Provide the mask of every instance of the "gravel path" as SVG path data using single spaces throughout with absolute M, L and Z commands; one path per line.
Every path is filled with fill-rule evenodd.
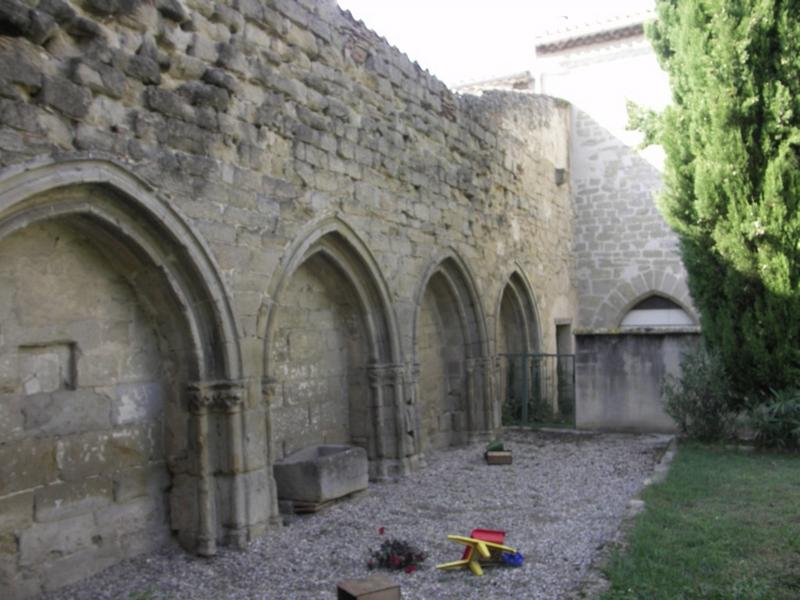
M 412 541 L 430 554 L 421 571 L 387 574 L 401 584 L 404 599 L 494 598 L 553 599 L 574 597 L 577 587 L 599 551 L 619 527 L 629 499 L 639 491 L 670 439 L 666 436 L 644 435 L 508 432 L 505 437 L 506 447 L 513 450 L 513 466 L 488 466 L 483 461 L 481 444 L 443 451 L 429 458 L 426 468 L 398 482 L 371 484 L 367 493 L 335 505 L 320 514 L 294 518 L 290 524 L 252 543 L 246 552 L 224 550 L 213 560 L 197 559 L 175 548 L 124 562 L 82 582 L 44 597 L 53 600 L 76 599 L 154 600 L 179 599 L 300 599 L 335 598 L 336 581 L 370 574 L 366 567 L 369 550 L 378 547 L 383 539 L 377 530 L 384 526 L 386 535 Z M 476 577 L 466 571 L 438 571 L 433 565 L 458 558 L 463 547 L 446 540 L 447 534 L 467 535 L 475 527 L 506 530 L 506 543 L 519 549 L 525 557 L 524 566 L 487 568 L 485 577 Z

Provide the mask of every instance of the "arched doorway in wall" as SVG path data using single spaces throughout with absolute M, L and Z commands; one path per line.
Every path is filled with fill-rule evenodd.
M 485 354 L 485 330 L 482 316 L 471 281 L 466 271 L 457 259 L 451 256 L 439 262 L 429 271 L 419 296 L 414 334 L 416 362 L 419 366 L 417 384 L 422 450 L 434 450 L 465 443 L 477 434 L 492 430 L 491 381 L 491 368 Z
M 514 271 L 508 279 L 501 293 L 496 315 L 497 330 L 496 347 L 499 360 L 498 391 L 503 407 L 503 422 L 512 423 L 522 420 L 521 409 L 522 398 L 534 399 L 536 404 L 542 400 L 552 402 L 549 398 L 545 399 L 547 369 L 549 366 L 547 357 L 534 355 L 542 352 L 540 330 L 535 302 L 529 286 L 519 271 Z
M 265 387 L 271 418 L 272 455 L 275 461 L 305 447 L 327 443 L 345 443 L 365 447 L 370 461 L 370 476 L 375 479 L 406 470 L 406 459 L 415 453 L 415 426 L 404 418 L 403 369 L 399 362 L 394 322 L 384 282 L 370 253 L 347 225 L 337 218 L 325 220 L 300 237 L 287 253 L 269 294 L 276 299 L 266 318 Z
M 109 565 L 110 558 L 132 556 L 159 546 L 174 532 L 185 547 L 209 554 L 222 531 L 213 520 L 216 501 L 209 456 L 197 450 L 209 441 L 192 435 L 208 430 L 208 422 L 192 418 L 187 384 L 206 380 L 229 381 L 239 368 L 235 330 L 224 293 L 203 247 L 184 224 L 144 184 L 112 164 L 99 161 L 70 161 L 32 166 L 28 170 L 0 176 L 0 403 L 12 419 L 0 445 L 0 461 L 4 466 L 0 495 L 30 500 L 32 521 L 22 537 L 43 540 L 62 527 L 75 527 L 80 535 L 59 537 L 55 548 L 30 543 L 19 546 L 17 578 L 38 577 L 50 588 L 64 583 L 46 580 L 60 563 L 75 565 L 74 576 L 80 578 Z M 231 515 L 219 510 L 219 518 L 232 523 Z

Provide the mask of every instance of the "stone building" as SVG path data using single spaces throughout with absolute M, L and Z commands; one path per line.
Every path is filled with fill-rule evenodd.
M 661 70 L 644 32 L 643 23 L 655 17 L 652 9 L 554 32 L 536 40 L 535 78 L 538 92 L 569 100 L 571 107 L 570 179 L 575 212 L 575 260 L 578 303 L 576 338 L 577 421 L 580 427 L 638 430 L 672 430 L 674 425 L 659 403 L 662 376 L 678 369 L 682 353 L 698 340 L 699 318 L 689 293 L 676 239 L 657 210 L 655 199 L 661 187 L 663 152 L 660 147 L 638 148 L 643 135 L 627 129 L 629 102 L 661 111 L 671 100 L 667 74 Z
M 561 177 L 568 165 L 571 109 L 565 102 L 542 96 L 502 93 L 459 97 L 329 0 L 4 0 L 0 5 L 0 597 L 26 597 L 63 585 L 175 538 L 189 551 L 208 556 L 221 544 L 240 547 L 278 522 L 272 465 L 278 458 L 314 443 L 353 443 L 367 449 L 372 479 L 397 476 L 417 467 L 435 449 L 489 436 L 499 427 L 498 354 L 512 351 L 555 351 L 557 324 L 572 321 L 578 310 L 573 241 L 576 224 L 570 184 Z
M 629 102 L 659 111 L 671 100 L 668 80 L 644 34 L 644 23 L 656 16 L 651 9 L 598 21 L 586 22 L 542 35 L 534 41 L 535 53 L 530 72 L 468 83 L 457 87 L 460 92 L 477 94 L 499 90 L 533 91 L 567 100 L 570 104 L 570 156 L 568 177 L 575 211 L 574 252 L 578 311 L 574 322 L 557 325 L 557 329 L 571 328 L 558 350 L 576 353 L 576 418 L 579 428 L 671 431 L 675 427 L 660 403 L 663 375 L 678 372 L 682 354 L 699 340 L 699 316 L 690 296 L 676 238 L 658 212 L 656 199 L 661 187 L 663 150 L 656 146 L 641 149 L 642 133 L 627 129 Z

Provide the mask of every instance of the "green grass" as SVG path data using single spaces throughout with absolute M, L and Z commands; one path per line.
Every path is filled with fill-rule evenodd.
M 647 509 L 637 519 L 628 537 L 629 544 L 625 552 L 612 557 L 607 571 L 612 587 L 601 597 L 605 600 L 636 599 L 720 599 L 775 600 L 800 598 L 800 456 L 775 453 L 750 453 L 688 443 L 682 444 L 664 483 L 648 488 L 643 495 Z

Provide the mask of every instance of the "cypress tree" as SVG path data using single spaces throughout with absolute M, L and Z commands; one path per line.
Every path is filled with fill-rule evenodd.
M 674 100 L 663 116 L 662 142 L 667 156 L 661 210 L 679 237 L 690 290 L 698 308 L 707 346 L 720 354 L 740 398 L 758 399 L 771 390 L 800 384 L 800 112 L 800 0 L 657 0 L 657 21 L 647 31 L 662 65 L 669 75 Z

